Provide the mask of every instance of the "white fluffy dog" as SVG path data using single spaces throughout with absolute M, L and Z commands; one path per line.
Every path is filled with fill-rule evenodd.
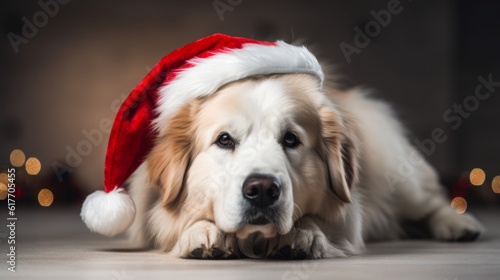
M 396 239 L 412 235 L 405 226 L 414 222 L 426 225 L 432 237 L 439 240 L 467 241 L 476 239 L 483 230 L 481 224 L 469 214 L 458 214 L 451 208 L 433 169 L 406 139 L 402 128 L 385 103 L 374 100 L 358 90 L 343 92 L 331 87 L 320 89 L 314 78 L 306 74 L 285 74 L 251 77 L 227 84 L 211 96 L 194 99 L 181 108 L 169 121 L 167 128 L 158 138 L 151 153 L 129 181 L 130 192 L 137 207 L 136 219 L 130 231 L 132 237 L 138 244 L 158 247 L 178 257 L 211 258 L 241 257 L 328 258 L 357 254 L 363 251 L 366 241 Z M 413 168 L 410 173 L 401 174 L 402 161 L 410 162 Z

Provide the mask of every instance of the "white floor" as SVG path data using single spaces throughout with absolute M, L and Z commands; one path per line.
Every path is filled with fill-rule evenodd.
M 127 250 L 123 239 L 111 239 L 88 233 L 78 216 L 79 209 L 47 209 L 19 210 L 17 214 L 16 235 L 16 273 L 8 272 L 6 263 L 8 251 L 5 226 L 0 227 L 0 253 L 2 261 L 0 265 L 0 279 L 104 279 L 108 280 L 171 279 L 181 280 L 196 279 L 281 279 L 285 280 L 322 279 L 434 279 L 445 280 L 480 279 L 500 279 L 500 208 L 473 212 L 487 227 L 488 232 L 475 243 L 442 243 L 430 241 L 407 241 L 369 244 L 367 253 L 363 255 L 342 259 L 309 261 L 233 260 L 215 261 L 171 259 L 158 252 L 144 252 Z M 0 219 L 6 221 L 5 214 Z

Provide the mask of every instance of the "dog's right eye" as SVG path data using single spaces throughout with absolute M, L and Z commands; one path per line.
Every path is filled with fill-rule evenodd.
M 216 143 L 220 148 L 227 149 L 234 149 L 235 145 L 235 141 L 234 140 L 228 133 L 224 132 L 219 135 L 216 141 Z

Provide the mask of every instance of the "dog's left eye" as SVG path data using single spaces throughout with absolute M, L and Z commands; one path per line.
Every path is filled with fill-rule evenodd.
M 228 133 L 224 132 L 219 135 L 216 141 L 216 143 L 220 148 L 227 149 L 234 149 L 235 145 L 235 141 L 234 140 Z
M 282 142 L 282 145 L 286 148 L 293 148 L 297 147 L 300 143 L 299 139 L 298 138 L 294 133 L 288 132 L 284 135 Z

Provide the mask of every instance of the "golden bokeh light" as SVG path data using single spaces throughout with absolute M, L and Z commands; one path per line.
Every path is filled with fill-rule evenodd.
M 466 210 L 467 208 L 467 202 L 464 198 L 460 197 L 455 197 L 451 202 L 451 207 L 455 209 L 455 212 L 459 214 L 463 214 Z
M 499 194 L 500 194 L 500 176 L 495 176 L 493 179 L 491 184 L 493 192 Z
M 25 162 L 26 157 L 23 151 L 18 149 L 15 149 L 11 152 L 10 157 L 10 161 L 13 167 L 22 167 Z
M 5 200 L 7 198 L 8 190 L 7 185 L 1 182 L 0 183 L 0 200 Z
M 37 158 L 31 157 L 26 161 L 26 170 L 28 174 L 32 175 L 36 175 L 40 172 L 41 168 L 41 164 L 39 160 Z
M 38 200 L 40 205 L 45 207 L 49 207 L 53 202 L 54 198 L 53 193 L 48 189 L 41 189 L 39 193 L 38 194 Z
M 486 178 L 486 175 L 484 171 L 480 168 L 474 168 L 470 173 L 469 177 L 471 184 L 475 186 L 479 186 L 483 184 Z

